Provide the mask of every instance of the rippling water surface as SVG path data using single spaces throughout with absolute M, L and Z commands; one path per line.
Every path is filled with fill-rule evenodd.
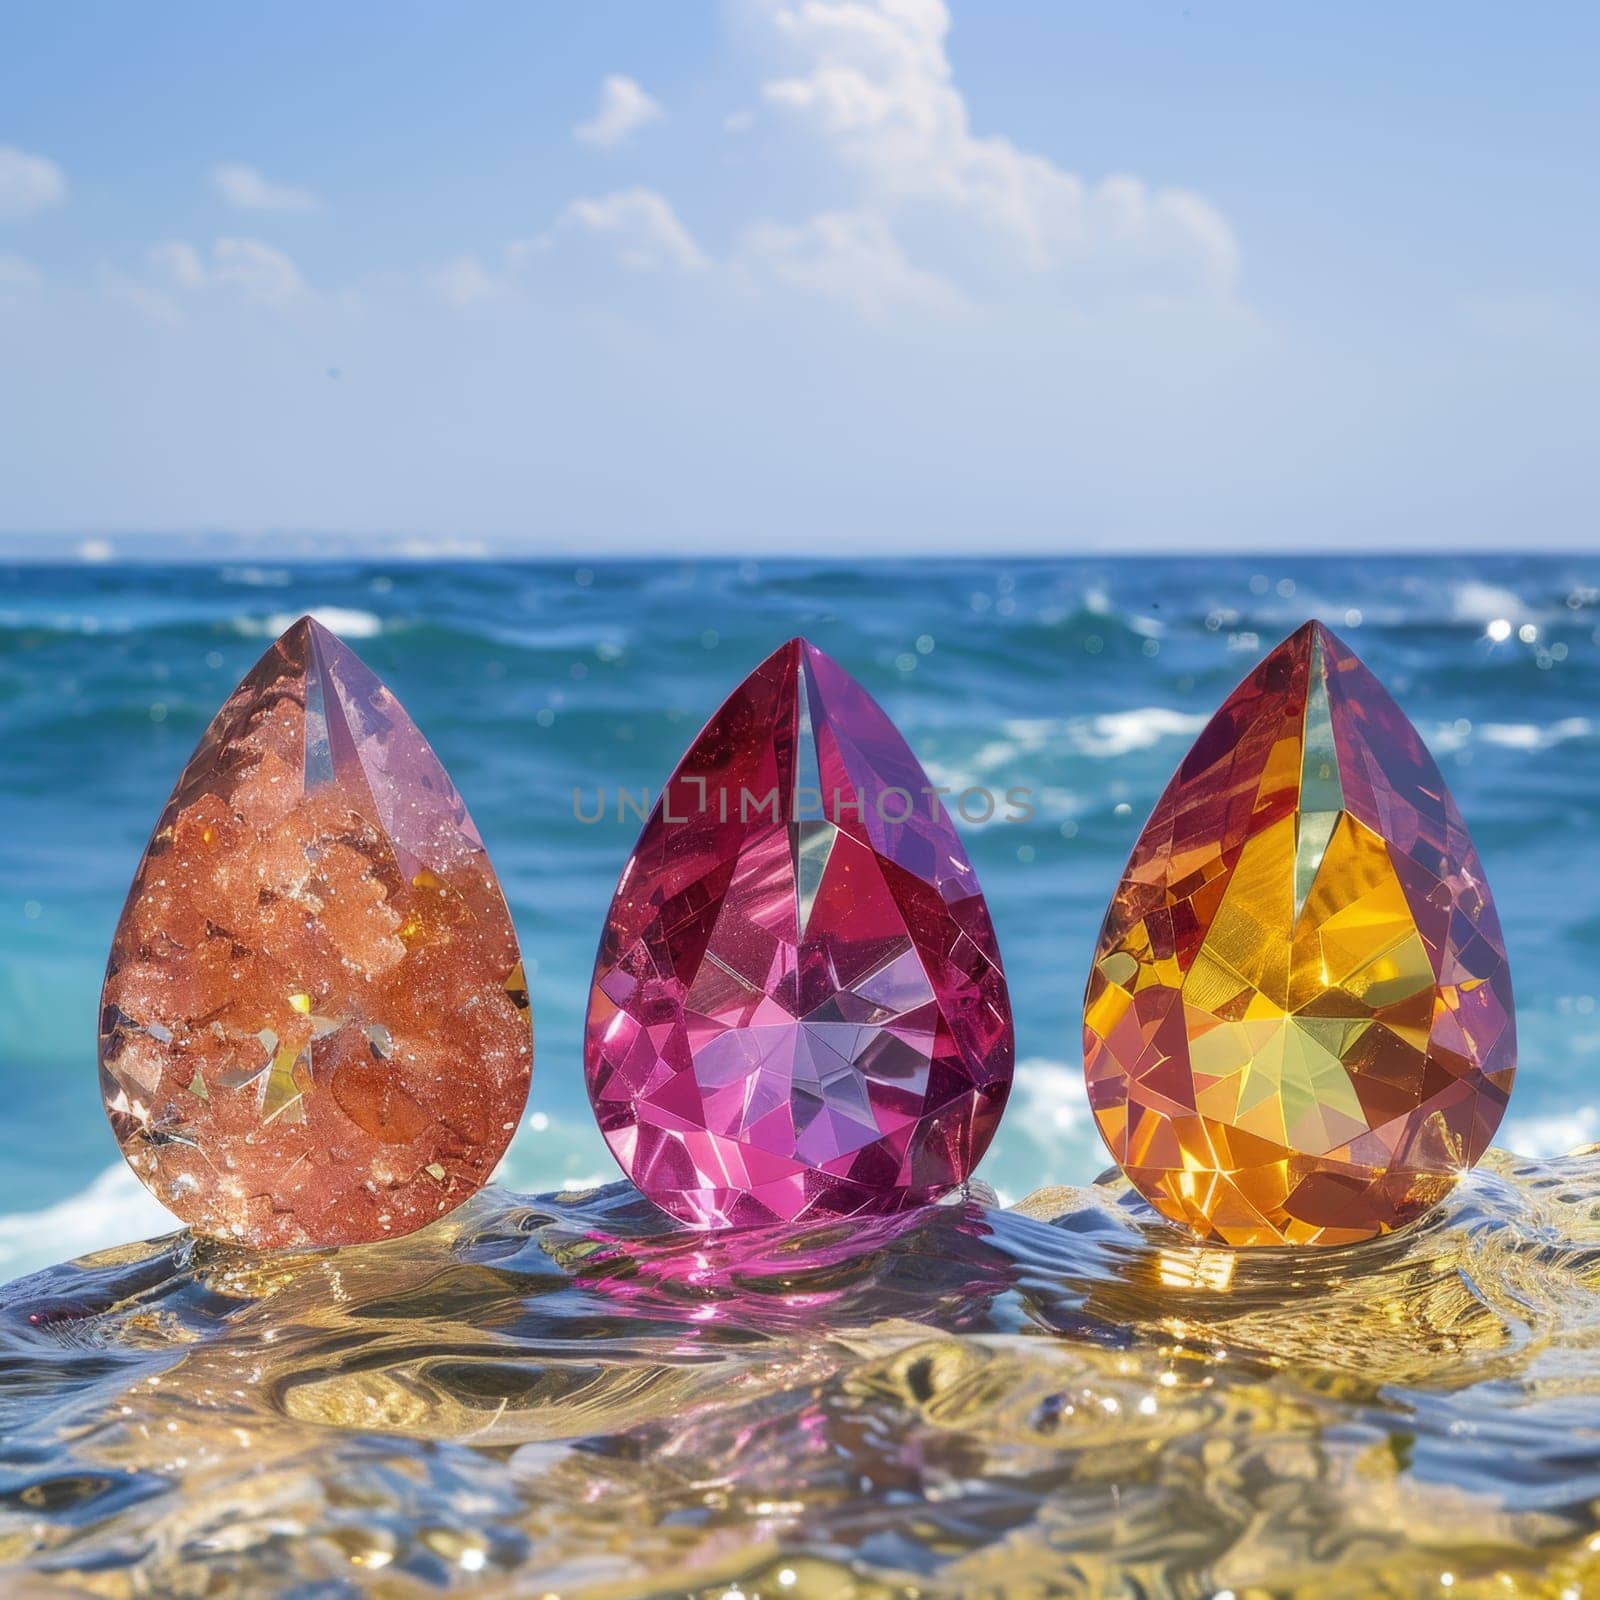
M 707 1239 L 676 1231 L 623 1186 L 538 1198 L 491 1191 L 420 1235 L 375 1246 L 267 1260 L 176 1236 L 49 1270 L 9 1286 L 0 1316 L 0 1575 L 4 1591 L 128 1596 L 559 1595 L 569 1600 L 663 1597 L 1154 1597 L 1586 1596 L 1600 1588 L 1600 1150 L 1541 1164 L 1493 1154 L 1445 1207 L 1405 1234 L 1359 1248 L 1295 1255 L 1199 1248 L 1114 1186 L 1043 1191 L 1010 1210 L 969 1199 L 880 1224 Z
M 1032 790 L 1033 819 L 965 828 L 1011 978 L 1021 1064 L 1010 1113 L 980 1175 L 1012 1200 L 1046 1183 L 1089 1182 L 1105 1162 L 1083 1106 L 1077 1013 L 1095 932 L 1127 852 L 1150 806 L 1204 720 L 1265 649 L 1310 614 L 1324 618 L 1369 661 L 1432 743 L 1477 840 L 1502 911 L 1516 985 L 1523 1066 L 1501 1143 L 1534 1155 L 1598 1138 L 1600 903 L 1600 559 L 1507 556 L 1486 558 L 1127 560 L 840 563 L 251 564 L 0 569 L 0 1198 L 0 1280 L 75 1252 L 162 1230 L 165 1216 L 122 1168 L 101 1114 L 92 1057 L 99 978 L 122 898 L 154 818 L 206 721 L 277 630 L 313 607 L 392 684 L 465 793 L 504 881 L 528 959 L 539 1044 L 531 1103 L 502 1177 L 533 1192 L 615 1175 L 583 1099 L 580 1019 L 599 925 L 639 823 L 616 818 L 616 790 L 655 787 L 729 688 L 787 635 L 804 631 L 852 670 L 896 719 L 937 783 Z M 603 824 L 575 820 L 573 789 L 591 813 L 599 787 L 613 803 Z

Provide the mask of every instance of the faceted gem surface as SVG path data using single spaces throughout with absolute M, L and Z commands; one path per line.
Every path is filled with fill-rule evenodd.
M 602 1133 L 624 1170 L 647 1196 L 680 1219 L 702 1226 L 750 1226 L 805 1218 L 894 1211 L 933 1199 L 968 1177 L 990 1141 L 1011 1083 L 1014 1044 L 1007 993 L 988 911 L 959 838 L 906 743 L 864 689 L 818 648 L 795 639 L 758 666 L 706 725 L 670 778 L 626 866 L 602 936 L 591 995 L 586 1046 L 587 1085 Z
M 401 1235 L 455 1207 L 484 1184 L 513 1134 L 529 1091 L 533 1041 L 513 924 L 479 836 L 442 766 L 388 688 L 330 633 L 308 617 L 289 628 L 245 678 L 208 728 L 169 800 L 139 867 L 113 942 L 102 999 L 100 1065 L 106 1109 L 125 1157 L 151 1191 L 197 1231 L 257 1246 L 330 1245 Z
M 1089 1099 L 1102 1137 L 1129 1178 L 1157 1208 L 1208 1238 L 1236 1245 L 1347 1243 L 1395 1229 L 1435 1203 L 1483 1154 L 1504 1112 L 1516 1064 L 1511 984 L 1499 923 L 1475 847 L 1422 739 L 1364 665 L 1328 630 L 1312 622 L 1277 647 L 1227 700 L 1184 759 L 1137 842 L 1103 927 L 1086 995 L 1084 1042 Z

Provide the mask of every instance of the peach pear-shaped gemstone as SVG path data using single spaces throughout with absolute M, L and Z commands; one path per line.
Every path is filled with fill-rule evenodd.
M 1089 1099 L 1102 1137 L 1133 1184 L 1160 1210 L 1210 1240 L 1236 1245 L 1340 1244 L 1392 1231 L 1434 1204 L 1482 1156 L 1503 1114 L 1515 1069 L 1511 981 L 1498 919 L 1476 850 L 1436 765 L 1404 714 L 1349 648 L 1319 624 L 1309 623 L 1272 651 L 1226 701 L 1187 754 L 1138 839 L 1104 923 L 1086 995 L 1084 1038 Z
M 529 1089 L 533 1042 L 518 947 L 506 904 L 480 838 L 444 769 L 390 690 L 327 629 L 304 617 L 268 650 L 213 719 L 172 793 L 138 869 L 113 942 L 102 999 L 100 1069 L 107 1113 L 126 1159 L 151 1191 L 196 1231 L 258 1247 L 343 1244 L 405 1234 L 460 1204 L 484 1184 L 515 1131 Z

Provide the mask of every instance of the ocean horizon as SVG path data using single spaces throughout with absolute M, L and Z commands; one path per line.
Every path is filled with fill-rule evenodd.
M 1227 692 L 1271 646 L 1309 616 L 1323 619 L 1367 661 L 1429 741 L 1478 845 L 1504 922 L 1518 1006 L 1522 1067 L 1499 1144 L 1536 1156 L 1600 1138 L 1600 1099 L 1586 1072 L 1600 1046 L 1597 881 L 1584 880 L 1600 813 L 1600 555 L 1153 557 L 817 560 L 452 559 L 367 550 L 320 562 L 252 555 L 133 560 L 121 538 L 63 560 L 22 559 L 0 540 L 0 728 L 8 755 L 0 774 L 0 1076 L 10 1113 L 0 1125 L 0 1280 L 79 1252 L 170 1230 L 174 1222 L 123 1165 L 102 1113 L 94 1058 L 98 991 L 109 940 L 140 853 L 173 782 L 220 702 L 278 632 L 307 610 L 344 638 L 387 681 L 440 755 L 471 809 L 505 888 L 526 956 L 537 1040 L 533 1091 L 500 1180 L 523 1191 L 586 1188 L 619 1176 L 589 1117 L 581 1066 L 581 1024 L 598 931 L 639 823 L 615 796 L 657 789 L 705 718 L 761 657 L 798 632 L 834 654 L 886 708 L 937 785 L 1030 792 L 1031 816 L 960 825 L 993 915 L 1015 1007 L 1019 1066 L 1011 1107 L 978 1177 L 1012 1201 L 1042 1184 L 1086 1182 L 1108 1164 L 1083 1100 L 1078 1012 L 1095 934 L 1129 848 L 1171 771 Z M 602 792 L 612 799 L 601 822 L 584 821 Z

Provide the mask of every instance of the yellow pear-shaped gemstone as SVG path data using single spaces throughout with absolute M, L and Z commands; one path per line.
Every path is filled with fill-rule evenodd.
M 1499 923 L 1475 848 L 1423 740 L 1360 660 L 1325 628 L 1311 622 L 1277 647 L 1229 697 L 1186 756 L 1137 841 L 1103 928 L 1085 1000 L 1085 1065 L 1091 1105 L 1102 1137 L 1131 1181 L 1158 1209 L 1210 1239 L 1241 1245 L 1349 1243 L 1397 1228 L 1437 1201 L 1482 1155 L 1504 1111 L 1516 1065 L 1511 983 Z

